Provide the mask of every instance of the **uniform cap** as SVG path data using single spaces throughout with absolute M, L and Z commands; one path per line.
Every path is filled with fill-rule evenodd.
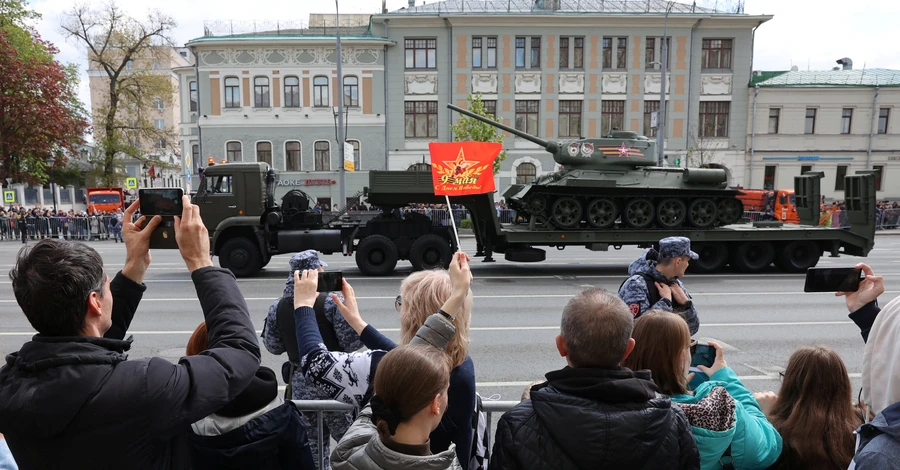
M 659 241 L 659 258 L 674 258 L 686 255 L 695 260 L 699 259 L 699 255 L 691 250 L 691 242 L 689 238 L 685 237 L 667 237 Z

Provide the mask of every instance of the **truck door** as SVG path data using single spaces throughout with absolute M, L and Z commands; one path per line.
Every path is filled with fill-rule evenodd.
M 197 194 L 197 200 L 203 220 L 211 237 L 222 221 L 230 217 L 239 216 L 239 203 L 236 191 L 236 180 L 240 175 L 218 174 L 204 177 Z

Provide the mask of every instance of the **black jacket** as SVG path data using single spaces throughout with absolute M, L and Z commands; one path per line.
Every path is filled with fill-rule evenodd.
M 119 273 L 109 286 L 113 296 L 112 326 L 104 338 L 88 337 L 48 337 L 37 335 L 17 352 L 7 356 L 7 364 L 0 372 L 0 426 L 20 469 L 183 469 L 191 467 L 187 441 L 190 424 L 216 411 L 234 399 L 250 382 L 259 366 L 260 352 L 248 309 L 233 276 L 226 270 L 211 267 L 196 270 L 192 275 L 209 332 L 209 349 L 199 355 L 183 358 L 175 365 L 161 358 L 126 359 L 131 340 L 122 340 L 145 289 Z
M 690 426 L 683 412 L 666 397 L 658 394 L 648 371 L 632 371 L 626 368 L 566 368 L 546 374 L 549 381 L 531 388 L 531 397 L 504 414 L 499 422 L 489 468 L 493 470 L 514 469 L 700 469 L 700 459 Z

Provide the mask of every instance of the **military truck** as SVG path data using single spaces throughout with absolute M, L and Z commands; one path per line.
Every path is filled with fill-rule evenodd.
M 212 254 L 220 257 L 220 264 L 240 276 L 252 276 L 268 263 L 273 255 L 309 249 L 355 257 L 357 266 L 365 275 L 386 275 L 392 273 L 400 260 L 409 260 L 415 270 L 446 266 L 457 247 L 450 227 L 437 225 L 425 215 L 398 210 L 412 203 L 444 203 L 444 197 L 434 195 L 432 177 L 428 171 L 371 171 L 365 194 L 368 202 L 380 208 L 380 214 L 367 221 L 345 217 L 329 220 L 311 209 L 311 198 L 300 190 L 289 191 L 278 203 L 274 196 L 275 172 L 264 163 L 220 164 L 207 169 L 193 201 L 199 205 L 210 234 Z M 874 246 L 875 220 L 875 177 L 872 171 L 860 171 L 845 178 L 846 215 L 850 228 L 818 227 L 821 172 L 810 172 L 795 178 L 795 196 L 800 225 L 771 222 L 740 223 L 703 229 L 690 227 L 616 230 L 599 230 L 593 226 L 564 229 L 528 224 L 501 224 L 497 216 L 493 194 L 453 197 L 451 203 L 464 205 L 470 213 L 476 235 L 487 250 L 504 254 L 505 259 L 516 262 L 539 262 L 547 258 L 543 247 L 561 248 L 584 247 L 592 251 L 605 251 L 626 246 L 650 247 L 667 236 L 688 236 L 701 258 L 690 264 L 694 272 L 718 272 L 730 264 L 736 271 L 748 273 L 759 272 L 774 264 L 784 272 L 799 272 L 816 265 L 823 253 L 866 256 Z

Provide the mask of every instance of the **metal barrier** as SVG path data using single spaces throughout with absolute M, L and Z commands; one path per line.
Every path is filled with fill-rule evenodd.
M 110 223 L 116 216 L 93 216 L 89 217 L 26 217 L 22 225 L 21 219 L 8 217 L 0 218 L 0 240 L 10 241 L 15 240 L 19 241 L 25 238 L 29 240 L 36 240 L 50 238 L 56 238 L 85 241 L 94 240 L 108 240 L 114 238 L 122 227 L 110 227 Z
M 323 451 L 324 447 L 323 434 L 324 436 L 324 423 L 323 412 L 353 412 L 357 409 L 352 405 L 332 400 L 292 400 L 293 404 L 302 412 L 312 412 L 316 414 L 316 425 L 318 432 L 317 446 L 318 451 L 318 455 L 313 457 L 317 459 L 319 469 L 324 469 L 325 456 Z M 516 406 L 520 402 L 512 401 L 497 401 L 483 400 L 483 409 L 486 415 L 486 433 L 488 441 L 486 445 L 487 449 L 492 449 L 493 434 L 492 436 L 493 414 L 506 412 Z
M 900 227 L 900 209 L 891 208 L 885 209 L 878 208 L 876 214 L 876 229 L 881 230 L 895 229 Z

